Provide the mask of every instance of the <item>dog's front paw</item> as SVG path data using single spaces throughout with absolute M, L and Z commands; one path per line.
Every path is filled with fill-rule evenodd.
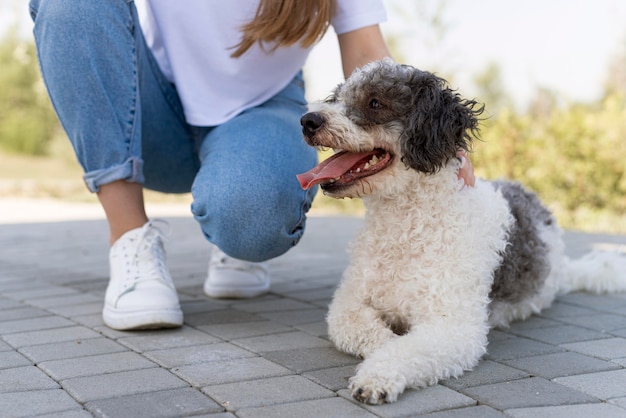
M 359 372 L 357 375 L 351 378 L 349 388 L 354 399 L 360 402 L 375 405 L 386 403 L 392 403 L 396 401 L 398 397 L 404 390 L 406 386 L 403 376 L 393 373 L 374 373 L 374 374 Z

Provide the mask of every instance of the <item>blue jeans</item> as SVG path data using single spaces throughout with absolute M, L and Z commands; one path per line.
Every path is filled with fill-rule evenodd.
M 304 85 L 301 74 L 297 75 L 286 88 L 265 103 L 245 111 L 230 121 L 215 127 L 195 127 L 186 123 L 175 87 L 165 79 L 146 44 L 140 29 L 134 4 L 129 0 L 84 1 L 30 0 L 30 8 L 34 23 L 34 32 L 42 74 L 54 107 L 84 170 L 87 187 L 96 193 L 100 186 L 118 180 L 141 183 L 147 188 L 170 193 L 191 192 L 193 197 L 191 210 L 208 240 L 233 257 L 253 261 L 262 261 L 281 255 L 298 242 L 304 231 L 306 215 L 316 190 L 306 192 L 301 189 L 295 175 L 313 167 L 317 160 L 316 152 L 302 141 L 299 119 L 305 110 Z

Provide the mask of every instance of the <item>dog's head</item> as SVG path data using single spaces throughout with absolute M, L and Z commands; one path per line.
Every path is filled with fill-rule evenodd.
M 304 138 L 309 145 L 336 149 L 337 153 L 309 172 L 298 176 L 303 188 L 308 188 L 319 183 L 324 192 L 334 197 L 361 197 L 377 190 L 379 184 L 398 175 L 398 170 L 413 170 L 426 174 L 435 174 L 456 156 L 457 149 L 470 150 L 472 141 L 478 131 L 479 116 L 483 109 L 476 101 L 463 99 L 458 93 L 448 87 L 446 81 L 429 72 L 421 71 L 413 67 L 385 60 L 369 64 L 357 70 L 324 102 L 313 106 L 301 119 Z

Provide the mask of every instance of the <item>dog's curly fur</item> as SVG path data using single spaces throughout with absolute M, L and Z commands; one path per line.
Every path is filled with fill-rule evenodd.
M 387 60 L 361 67 L 324 102 L 314 106 L 302 119 L 304 138 L 311 146 L 332 148 L 350 153 L 371 152 L 373 159 L 336 178 L 320 181 L 323 192 L 334 197 L 361 197 L 367 209 L 364 225 L 351 247 L 351 261 L 334 296 L 327 318 L 330 338 L 340 350 L 365 358 L 349 382 L 353 397 L 371 404 L 394 402 L 406 387 L 424 387 L 474 368 L 486 350 L 488 330 L 495 326 L 507 326 L 510 321 L 524 318 L 550 305 L 558 292 L 579 289 L 602 291 L 626 291 L 626 278 L 620 275 L 626 266 L 623 257 L 592 255 L 576 263 L 565 258 L 561 231 L 554 218 L 535 195 L 514 182 L 477 180 L 475 187 L 461 187 L 456 175 L 461 163 L 456 156 L 458 149 L 470 150 L 482 109 L 474 100 L 465 100 L 436 75 Z

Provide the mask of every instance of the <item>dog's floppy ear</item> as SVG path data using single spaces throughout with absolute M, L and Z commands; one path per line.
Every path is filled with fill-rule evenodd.
M 416 69 L 411 76 L 409 82 L 412 93 L 412 103 L 405 125 L 406 129 L 401 138 L 402 161 L 409 167 L 424 173 L 435 173 L 444 166 L 450 159 L 455 158 L 458 149 L 469 151 L 474 137 L 478 134 L 479 115 L 483 112 L 484 106 L 478 105 L 477 101 L 464 99 L 456 92 L 448 87 L 446 81 L 430 73 L 421 71 Z

